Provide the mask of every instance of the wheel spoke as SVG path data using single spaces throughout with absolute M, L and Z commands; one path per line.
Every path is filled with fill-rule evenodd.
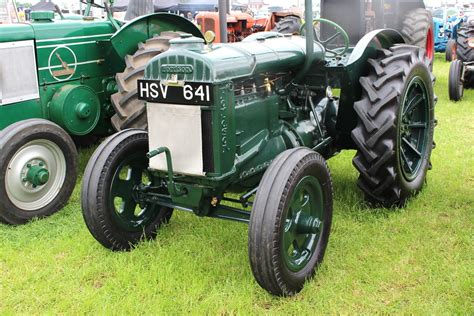
M 404 137 L 402 139 L 403 141 L 408 147 L 409 148 L 420 158 L 422 157 L 422 155 L 418 150 L 414 144 L 413 144 L 408 140 Z
M 422 122 L 416 122 L 408 124 L 408 127 L 414 129 L 425 129 L 427 128 L 427 124 Z
M 412 111 L 414 107 L 418 106 L 424 99 L 424 96 L 420 94 L 418 94 L 411 99 L 410 100 L 408 106 L 404 109 L 403 113 L 403 117 L 404 116 Z
M 330 42 L 336 38 L 342 33 L 338 31 L 338 32 L 333 35 L 327 39 L 321 42 L 322 44 L 326 44 Z
M 402 158 L 404 161 L 406 166 L 408 167 L 409 171 L 409 172 L 413 173 L 412 165 L 411 161 L 409 161 L 404 151 L 405 150 L 401 150 Z

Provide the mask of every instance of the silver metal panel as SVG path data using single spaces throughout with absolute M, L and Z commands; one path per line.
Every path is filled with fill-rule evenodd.
M 4 105 L 39 98 L 39 91 L 36 67 L 36 59 L 33 39 L 27 41 L 23 41 L 0 43 L 0 105 Z
M 157 103 L 147 103 L 148 130 L 149 136 L 149 149 L 153 150 L 163 146 L 168 147 L 171 153 L 174 172 L 180 174 L 203 176 L 202 130 L 201 121 L 201 110 L 199 106 L 180 105 Z M 167 171 L 166 157 L 164 153 L 150 159 L 149 165 L 151 169 Z

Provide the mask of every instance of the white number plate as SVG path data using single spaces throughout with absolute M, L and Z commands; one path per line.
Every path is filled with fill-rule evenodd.
M 166 85 L 157 80 L 138 80 L 138 91 L 139 99 L 149 102 L 158 103 L 180 104 L 199 105 L 212 105 L 213 99 L 213 92 L 212 85 L 208 83 L 190 82 L 186 83 L 182 86 Z

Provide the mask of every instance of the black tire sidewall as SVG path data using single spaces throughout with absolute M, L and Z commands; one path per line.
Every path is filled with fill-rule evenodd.
M 433 145 L 434 129 L 434 95 L 432 81 L 429 71 L 426 66 L 421 62 L 414 65 L 404 81 L 405 83 L 401 95 L 402 99 L 401 102 L 405 102 L 404 98 L 406 93 L 413 78 L 420 77 L 425 85 L 428 94 L 430 107 L 428 110 L 428 134 L 425 152 L 417 176 L 412 180 L 408 181 L 403 174 L 400 158 L 400 140 L 399 133 L 403 106 L 399 107 L 397 115 L 397 121 L 396 156 L 396 172 L 400 186 L 402 195 L 401 198 L 403 200 L 417 193 L 422 188 L 430 162 L 429 158 L 431 155 Z
M 46 120 L 36 119 L 31 119 L 20 122 L 10 126 L 4 130 L 1 141 L 0 162 L 0 214 L 6 222 L 13 224 L 22 224 L 30 220 L 35 217 L 42 218 L 50 215 L 62 208 L 67 202 L 74 189 L 77 179 L 78 155 L 74 143 L 71 138 L 65 131 L 55 124 Z M 12 203 L 7 194 L 5 186 L 5 180 L 6 170 L 12 158 L 20 148 L 31 141 L 40 139 L 44 139 L 52 142 L 60 148 L 64 156 L 66 163 L 66 174 L 64 182 L 60 190 L 53 200 L 47 205 L 39 209 L 30 211 L 26 211 L 19 208 Z
M 103 146 L 99 147 L 87 167 L 88 171 L 87 174 L 88 178 L 84 180 L 82 195 L 82 203 L 83 215 L 90 232 L 103 246 L 115 250 L 129 250 L 138 242 L 142 239 L 153 239 L 162 223 L 168 222 L 172 213 L 172 209 L 156 205 L 156 217 L 138 231 L 132 231 L 126 230 L 119 225 L 114 217 L 115 209 L 111 206 L 109 193 L 112 180 L 117 168 L 125 157 L 130 154 L 134 154 L 138 152 L 143 152 L 144 158 L 148 150 L 148 139 L 146 131 L 132 130 L 126 130 L 109 138 Z
M 461 77 L 463 68 L 463 64 L 461 60 L 456 60 L 451 63 L 449 73 L 449 95 L 450 99 L 454 101 L 458 101 L 462 98 L 463 94 L 464 87 L 461 83 Z

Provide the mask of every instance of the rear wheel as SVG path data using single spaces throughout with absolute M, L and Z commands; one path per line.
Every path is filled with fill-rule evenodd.
M 449 39 L 447 43 L 446 49 L 445 56 L 446 61 L 452 61 L 456 59 L 456 41 L 453 39 Z
M 50 121 L 39 119 L 31 119 L 12 124 L 0 133 L 0 217 L 2 221 L 14 225 L 23 224 L 35 217 L 40 218 L 48 216 L 61 209 L 67 202 L 75 186 L 77 177 L 77 152 L 71 137 L 61 128 Z
M 427 10 L 419 7 L 418 9 L 412 10 L 405 15 L 401 23 L 400 31 L 408 44 L 420 47 L 425 49 L 427 58 L 429 58 L 431 67 L 432 67 L 434 60 L 434 42 L 433 21 L 432 14 Z
M 252 271 L 258 283 L 265 289 L 275 295 L 287 296 L 295 294 L 301 290 L 305 282 L 313 276 L 317 267 L 323 259 L 330 232 L 332 217 L 332 201 L 333 191 L 330 173 L 325 161 L 320 154 L 306 148 L 296 148 L 285 151 L 275 159 L 265 173 L 259 185 L 250 218 L 249 233 L 249 255 Z
M 457 36 L 457 59 L 463 62 L 470 62 L 474 61 L 474 48 L 469 46 L 469 40 L 474 38 L 474 25 L 467 25 L 458 29 Z
M 168 222 L 171 217 L 173 210 L 169 208 L 147 203 L 140 203 L 137 199 L 137 193 L 140 186 L 153 184 L 153 178 L 148 171 L 148 160 L 146 156 L 148 149 L 148 134 L 144 131 L 134 129 L 120 132 L 110 137 L 99 146 L 89 161 L 84 174 L 81 196 L 81 201 L 84 220 L 93 237 L 105 247 L 115 250 L 129 250 L 142 239 L 152 239 L 156 237 L 157 231 L 162 224 Z
M 174 38 L 179 37 L 179 33 L 175 32 L 162 32 L 159 36 L 155 36 L 144 43 L 140 43 L 137 50 L 134 55 L 127 55 L 125 59 L 126 67 L 123 73 L 116 74 L 116 80 L 119 91 L 111 96 L 111 101 L 116 113 L 111 120 L 114 127 L 117 131 L 129 128 L 147 129 L 147 123 L 146 110 L 144 101 L 138 100 L 137 87 L 137 80 L 143 78 L 146 65 L 153 57 L 169 49 L 169 41 Z
M 429 70 L 430 61 L 425 55 L 423 49 L 408 45 L 397 45 L 387 50 L 379 51 L 379 58 L 369 61 L 371 68 L 367 77 L 361 77 L 360 82 L 363 90 L 362 99 L 354 104 L 354 108 L 358 116 L 358 125 L 352 132 L 352 137 L 358 149 L 357 153 L 353 160 L 353 164 L 359 172 L 358 186 L 365 194 L 368 201 L 388 207 L 395 206 L 403 206 L 409 197 L 417 193 L 423 186 L 430 163 L 430 158 L 433 145 L 434 115 L 434 98 L 433 89 L 434 77 Z
M 449 96 L 450 100 L 455 101 L 460 101 L 463 96 L 464 88 L 464 84 L 462 80 L 463 68 L 463 64 L 460 60 L 456 60 L 451 63 L 449 73 Z

